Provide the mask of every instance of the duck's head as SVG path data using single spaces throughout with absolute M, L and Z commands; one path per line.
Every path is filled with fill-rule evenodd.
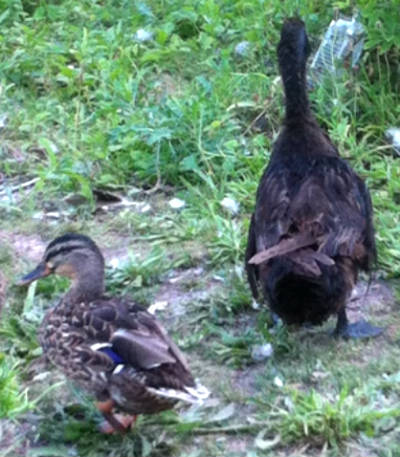
M 102 294 L 104 287 L 104 259 L 101 252 L 95 242 L 87 236 L 73 233 L 68 233 L 53 240 L 47 247 L 39 264 L 29 273 L 21 278 L 17 283 L 19 285 L 26 285 L 41 278 L 54 274 L 67 277 L 72 280 L 72 284 L 71 291 L 79 292 L 80 295 L 90 296 Z

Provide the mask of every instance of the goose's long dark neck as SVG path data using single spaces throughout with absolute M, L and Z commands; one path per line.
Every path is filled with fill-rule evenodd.
M 285 93 L 286 103 L 286 120 L 297 119 L 307 116 L 310 112 L 306 86 L 306 64 L 308 52 L 308 43 L 304 28 L 299 22 L 295 21 L 286 23 L 283 28 L 280 42 L 278 48 L 278 54 L 279 66 Z
M 284 87 L 285 96 L 286 120 L 289 120 L 295 118 L 304 117 L 310 113 L 308 97 L 306 90 L 305 69 L 298 65 L 286 65 L 285 71 L 282 71 L 282 79 Z

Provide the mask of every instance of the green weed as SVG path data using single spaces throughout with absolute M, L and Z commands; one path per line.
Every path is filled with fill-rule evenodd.
M 150 286 L 161 281 L 162 275 L 173 267 L 173 261 L 169 258 L 164 250 L 156 245 L 145 258 L 141 258 L 137 255 L 132 254 L 124 264 L 118 267 L 108 271 L 107 280 L 107 285 L 109 289 L 114 291 L 121 288 L 126 290 L 133 289 L 138 289 L 143 287 Z
M 378 423 L 384 419 L 400 417 L 400 410 L 396 408 L 381 409 L 377 403 L 377 395 L 361 390 L 355 390 L 351 392 L 345 387 L 335 396 L 326 397 L 315 391 L 305 392 L 297 390 L 291 390 L 285 400 L 286 406 L 281 408 L 277 408 L 277 415 L 279 419 L 279 431 L 284 439 L 289 441 L 307 439 L 322 446 L 325 442 L 332 446 L 337 446 L 343 441 L 360 432 L 364 433 L 368 436 L 373 436 L 378 429 Z
M 14 418 L 32 408 L 33 404 L 29 402 L 27 395 L 27 389 L 21 389 L 18 377 L 19 373 L 18 368 L 18 363 L 13 361 L 10 357 L 6 357 L 4 353 L 0 353 L 0 419 L 5 418 Z

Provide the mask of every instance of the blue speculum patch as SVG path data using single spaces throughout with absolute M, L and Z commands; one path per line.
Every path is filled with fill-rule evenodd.
M 118 354 L 114 352 L 112 348 L 108 347 L 103 348 L 99 349 L 100 352 L 104 353 L 112 359 L 115 364 L 123 364 L 124 362 L 124 361 Z

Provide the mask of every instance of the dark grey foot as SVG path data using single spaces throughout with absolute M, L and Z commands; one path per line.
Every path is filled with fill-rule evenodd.
M 338 314 L 337 326 L 334 332 L 334 337 L 341 337 L 345 339 L 350 339 L 348 338 L 357 339 L 370 338 L 375 337 L 379 335 L 383 332 L 384 328 L 374 326 L 364 320 L 361 320 L 357 322 L 350 324 L 348 322 L 346 314 L 344 307 Z
M 359 321 L 351 324 L 349 324 L 345 327 L 340 329 L 336 328 L 334 334 L 337 337 L 341 337 L 345 339 L 350 339 L 348 338 L 357 339 L 370 338 L 375 337 L 379 335 L 383 332 L 384 328 L 374 326 L 364 320 Z

